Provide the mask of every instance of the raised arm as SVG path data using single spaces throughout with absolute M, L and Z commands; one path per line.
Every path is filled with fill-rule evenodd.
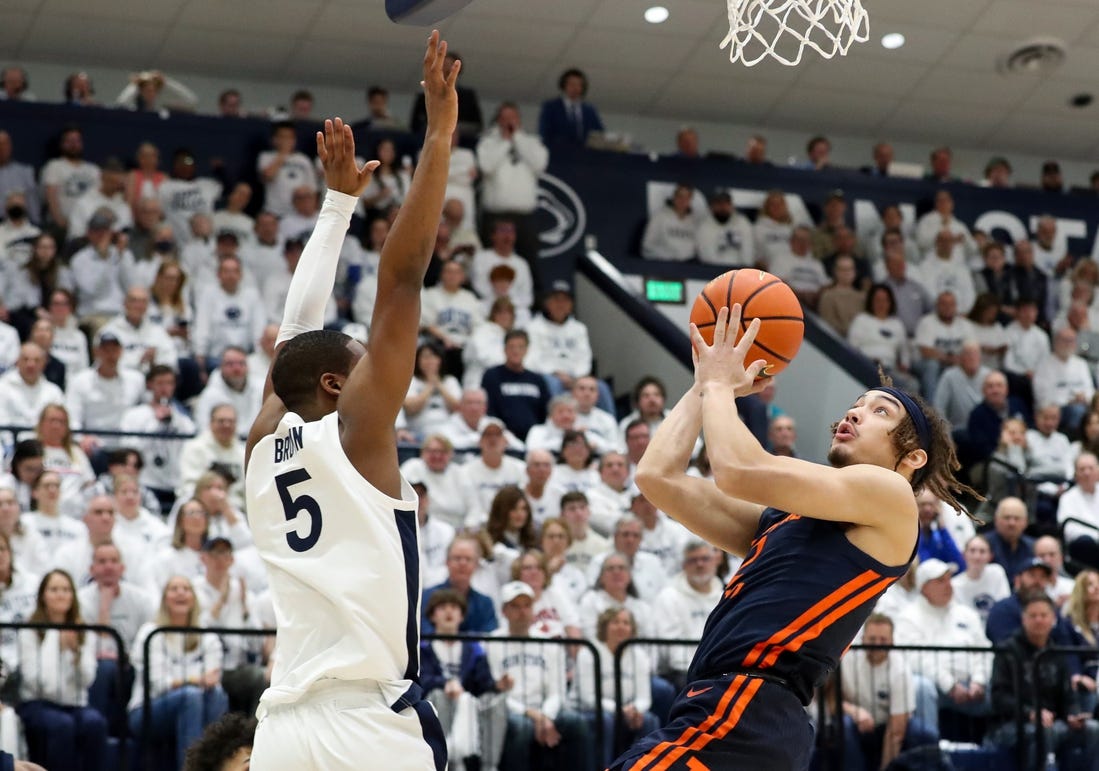
M 428 122 L 420 160 L 405 200 L 382 250 L 377 275 L 377 298 L 372 316 L 367 354 L 359 360 L 342 389 L 337 408 L 343 425 L 343 447 L 360 472 L 380 490 L 399 490 L 393 424 L 406 396 L 412 376 L 420 318 L 420 295 L 440 221 L 449 168 L 451 137 L 457 122 L 457 97 L 455 85 L 461 62 L 455 62 L 448 77 L 442 73 L 447 46 L 433 30 L 423 60 L 423 86 Z

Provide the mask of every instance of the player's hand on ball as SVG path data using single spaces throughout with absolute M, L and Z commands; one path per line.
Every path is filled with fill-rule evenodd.
M 330 189 L 358 197 L 370 182 L 373 172 L 381 163 L 376 160 L 368 161 L 362 168 L 358 167 L 355 158 L 355 143 L 351 127 L 343 123 L 341 118 L 337 117 L 333 120 L 326 120 L 324 131 L 316 133 L 317 153 L 324 167 L 326 185 Z
M 741 322 L 741 306 L 735 303 L 731 310 L 725 306 L 719 310 L 715 327 L 712 346 L 706 343 L 696 325 L 692 323 L 690 328 L 695 368 L 695 382 L 701 386 L 720 383 L 733 385 L 736 397 L 743 396 L 761 391 L 766 384 L 766 380 L 756 380 L 767 363 L 762 358 L 745 365 L 745 358 L 754 341 L 760 326 L 760 319 L 753 319 L 737 343 L 736 334 Z
M 458 103 L 455 85 L 461 66 L 461 61 L 455 61 L 448 76 L 444 71 L 447 48 L 447 42 L 441 39 L 438 30 L 433 30 L 429 39 L 423 62 L 423 79 L 421 83 L 425 97 L 425 105 L 428 121 L 428 134 L 436 133 L 449 139 L 457 126 Z

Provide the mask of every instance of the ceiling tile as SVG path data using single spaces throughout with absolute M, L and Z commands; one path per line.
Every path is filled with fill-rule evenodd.
M 1067 56 L 1063 64 L 1054 72 L 1049 76 L 1054 79 L 1063 78 L 1081 80 L 1090 80 L 1094 83 L 1096 74 L 1099 70 L 1099 36 L 1097 36 L 1095 47 L 1078 44 L 1067 47 Z
M 1099 101 L 1085 108 L 1073 108 L 1069 103 L 1072 96 L 1082 93 L 1091 93 L 1099 100 L 1095 80 L 1074 80 L 1058 78 L 1046 80 L 1041 87 L 1035 90 L 1019 105 L 1019 109 L 1029 112 L 1043 112 L 1052 120 L 1066 119 L 1070 121 L 1099 118 Z
M 25 58 L 67 63 L 78 62 L 89 64 L 110 64 L 126 69 L 135 70 L 155 65 L 154 58 L 164 37 L 163 25 L 127 22 L 103 18 L 84 18 L 66 14 L 56 16 L 39 14 L 27 35 L 22 52 Z
M 595 8 L 585 25 L 617 29 L 625 29 L 661 35 L 709 36 L 720 42 L 728 32 L 728 14 L 723 0 L 676 0 L 666 3 L 671 14 L 665 22 L 655 25 L 645 21 L 643 13 L 650 3 L 640 3 L 635 0 L 603 0 Z
M 294 0 L 265 0 L 263 13 L 256 13 L 255 8 L 245 3 L 216 0 L 190 0 L 180 14 L 177 23 L 198 30 L 216 29 L 234 31 L 239 39 L 242 30 L 247 30 L 249 36 L 263 38 L 272 33 L 299 36 L 308 31 L 319 10 L 319 4 Z M 249 46 L 250 53 L 258 47 Z
M 626 67 L 599 63 L 585 68 L 590 80 L 594 83 L 599 84 L 597 104 L 601 111 L 625 113 L 643 113 L 673 74 L 669 69 L 646 67 Z
M 304 84 L 320 81 L 330 85 L 344 85 L 358 88 L 369 82 L 383 83 L 392 90 L 414 93 L 422 76 L 420 64 L 415 56 L 410 56 L 408 50 L 328 41 L 306 40 L 301 43 L 296 55 L 286 62 L 285 71 L 288 81 Z
M 884 21 L 897 22 L 912 22 L 930 27 L 944 28 L 952 30 L 963 29 L 971 25 L 991 3 L 987 0 L 967 0 L 963 3 L 956 0 L 919 0 L 915 3 L 911 0 L 873 0 L 865 4 L 870 17 L 871 29 L 874 30 L 877 23 Z
M 4 12 L 3 16 L 4 22 L 0 27 L 0 51 L 9 51 L 14 52 L 16 59 L 23 55 L 19 47 L 26 33 L 30 28 L 35 17 L 30 13 Z
M 1070 42 L 1077 39 L 1099 20 L 1099 5 L 1060 5 L 1046 2 L 1036 3 L 1032 0 L 998 0 L 984 10 L 984 13 L 972 23 L 972 30 L 979 34 L 999 34 L 1011 39 L 1023 40 L 1038 36 L 1055 36 Z
M 910 93 L 911 98 L 930 101 L 967 102 L 975 107 L 992 106 L 1014 106 L 1020 104 L 1028 94 L 1040 86 L 1041 79 L 1036 77 L 1011 76 L 1005 77 L 993 72 L 987 73 L 972 71 L 943 65 L 931 71 Z
M 733 121 L 740 123 L 756 123 L 764 117 L 781 95 L 782 89 L 763 83 L 737 82 L 728 78 L 714 77 L 704 77 L 692 74 L 679 74 L 671 79 L 655 97 L 650 107 L 652 111 L 666 115 L 679 115 L 698 120 Z
M 298 45 L 296 38 L 268 34 L 263 36 L 263 45 L 250 46 L 247 56 L 239 56 L 240 36 L 238 32 L 208 29 L 199 30 L 183 26 L 177 26 L 172 29 L 160 52 L 159 65 L 174 72 L 184 67 L 200 73 L 216 75 L 232 71 L 236 74 L 259 76 L 269 76 L 272 71 L 280 71 L 288 57 L 292 56 Z
M 448 40 L 458 41 L 463 39 L 476 40 L 476 53 L 468 64 L 477 70 L 492 68 L 494 75 L 506 75 L 506 69 L 497 59 L 502 56 L 517 59 L 538 60 L 538 71 L 542 71 L 546 61 L 556 61 L 578 32 L 576 25 L 542 21 L 538 23 L 538 35 L 530 35 L 530 21 L 499 18 L 493 20 L 490 27 L 492 34 L 485 34 L 486 24 L 483 20 L 472 16 L 461 16 L 454 19 L 448 32 Z M 465 51 L 456 41 L 456 49 Z M 463 53 L 464 57 L 472 54 Z
M 676 69 L 697 47 L 697 41 L 691 38 L 666 35 L 657 36 L 622 30 L 596 29 L 584 26 L 579 32 L 562 55 L 562 61 L 574 61 L 582 59 L 589 62 L 624 68 L 630 67 L 661 68 L 667 73 Z
M 1010 112 L 1005 108 L 975 109 L 971 103 L 965 102 L 922 101 L 914 99 L 905 99 L 879 127 L 882 134 L 896 140 L 939 143 L 943 142 L 969 146 L 980 146 L 986 134 L 998 127 Z M 927 128 L 934 126 L 934 132 L 930 133 Z
M 730 63 L 728 49 L 720 50 L 716 44 L 712 45 L 699 45 L 682 64 L 681 69 L 687 72 L 719 77 L 731 83 L 769 84 L 776 88 L 781 89 L 797 81 L 808 67 L 790 67 L 769 59 L 749 68 L 739 63 Z
M 923 64 L 878 57 L 850 54 L 845 57 L 837 57 L 817 66 L 805 67 L 799 79 L 799 84 L 835 88 L 847 88 L 852 84 L 857 84 L 857 92 L 878 95 L 900 95 L 910 92 L 925 76 L 929 68 Z
M 39 11 L 43 15 L 62 17 L 74 16 L 114 19 L 133 22 L 172 22 L 185 0 L 156 0 L 152 3 L 148 0 L 44 0 Z M 4 7 L 8 5 L 8 0 L 4 0 Z
M 422 54 L 429 32 L 420 27 L 394 24 L 387 21 L 380 6 L 376 12 L 365 12 L 361 7 L 354 9 L 336 2 L 328 2 L 322 5 L 308 36 L 311 41 L 332 40 L 357 44 L 360 49 L 381 45 L 391 49 L 407 46 L 413 57 L 417 51 Z M 448 39 L 460 51 L 470 50 L 462 42 Z
M 806 126 L 806 132 L 843 130 L 863 134 L 871 131 L 893 111 L 900 100 L 900 95 L 867 97 L 847 90 L 829 89 L 798 84 L 785 94 L 781 98 L 767 116 L 767 124 L 775 127 L 792 124 Z
M 1017 112 L 1011 116 L 1011 121 L 990 134 L 986 141 L 993 146 L 1008 146 L 1039 155 L 1061 158 L 1085 154 L 1096 144 L 1095 124 L 1093 120 L 1081 119 L 1071 120 L 1059 119 L 1055 128 L 1056 141 L 1051 143 L 1051 119 L 1043 113 Z
M 453 21 L 471 17 L 486 19 L 505 18 L 561 22 L 566 20 L 581 23 L 589 17 L 602 0 L 548 0 L 540 2 L 516 2 L 516 0 L 477 0 L 453 17 Z M 343 4 L 362 5 L 361 0 L 331 0 Z M 380 7 L 383 0 L 374 0 Z
M 977 71 L 995 72 L 998 61 L 1019 46 L 1020 39 L 985 35 L 979 35 L 967 32 L 956 39 L 952 47 L 941 59 L 941 64 L 960 67 Z
M 6 16 L 9 11 L 16 12 L 37 12 L 40 8 L 47 0 L 5 0 L 4 4 L 5 20 Z

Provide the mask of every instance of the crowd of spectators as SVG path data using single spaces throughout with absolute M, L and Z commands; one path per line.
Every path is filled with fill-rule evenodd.
M 256 413 L 289 281 L 325 191 L 315 160 L 298 150 L 296 121 L 312 119 L 312 97 L 302 90 L 272 125 L 270 147 L 255 158 L 253 183 L 198 176 L 195 154 L 181 148 L 165 167 L 152 140 L 134 148 L 134 162 L 85 160 L 79 127 L 59 132 L 59 156 L 32 170 L 0 125 L 0 435 L 10 463 L 0 487 L 0 620 L 113 626 L 134 665 L 129 693 L 115 692 L 118 652 L 112 637 L 88 631 L 5 632 L 0 639 L 7 684 L 0 692 L 0 743 L 18 753 L 21 729 L 29 756 L 51 768 L 101 768 L 108 739 L 144 728 L 177 767 L 205 726 L 227 710 L 253 712 L 277 652 L 273 639 L 154 632 L 158 626 L 274 628 L 266 575 L 251 540 L 243 497 L 243 433 Z M 613 655 L 631 637 L 697 638 L 737 561 L 696 539 L 647 501 L 631 483 L 633 469 L 666 411 L 661 381 L 645 377 L 632 389 L 630 414 L 618 415 L 609 385 L 593 376 L 592 351 L 569 280 L 541 281 L 537 264 L 537 182 L 553 146 L 583 143 L 603 127 L 580 70 L 567 70 L 531 133 L 514 103 L 501 103 L 486 130 L 476 92 L 463 88 L 451 181 L 423 297 L 422 338 L 397 437 L 420 448 L 401 468 L 420 495 L 424 633 L 500 635 L 508 641 L 423 642 L 423 683 L 444 720 L 453 759 L 469 768 L 587 767 L 608 759 L 614 745 L 660 724 L 686 676 L 690 647 L 631 647 L 623 665 L 624 719 L 604 725 L 605 747 L 593 746 L 595 713 L 613 708 Z M 781 191 L 770 192 L 757 214 L 738 212 L 728 190 L 713 191 L 700 214 L 695 189 L 683 183 L 649 222 L 641 246 L 644 257 L 766 268 L 786 279 L 804 303 L 853 346 L 948 415 L 971 481 L 990 493 L 982 532 L 921 494 L 919 566 L 885 596 L 862 634 L 866 645 L 1011 646 L 1025 659 L 1052 643 L 1095 647 L 1099 628 L 1099 460 L 1099 401 L 1095 400 L 1099 267 L 1069 253 L 1052 217 L 1039 218 L 1033 238 L 1001 245 L 956 218 L 947 189 L 916 222 L 889 206 L 874 232 L 855 231 L 842 190 L 822 200 L 820 222 L 795 221 Z M 851 658 L 839 686 L 851 749 L 871 767 L 940 737 L 940 717 L 956 711 L 986 720 L 988 742 L 1011 743 L 1007 724 L 1019 704 L 1048 718 L 1056 751 L 1095 747 L 1095 661 L 1086 657 L 1040 675 L 1041 704 L 1015 682 L 997 654 L 912 655 L 868 649 Z M 360 203 L 361 237 L 346 239 L 326 322 L 362 339 L 368 336 L 378 262 L 415 165 L 384 138 L 372 152 L 382 163 Z M 773 452 L 797 456 L 796 427 L 769 390 L 758 438 Z M 132 109 L 158 110 L 187 94 L 164 75 L 143 72 L 126 95 Z M 397 129 L 383 87 L 368 92 L 369 125 Z M 830 167 L 828 139 L 815 136 L 807 147 L 806 173 Z M 65 84 L 69 104 L 90 104 L 94 93 L 85 75 Z M 930 178 L 953 182 L 947 147 L 929 157 Z M 893 150 L 883 142 L 865 173 L 888 176 Z M 1010 184 L 1010 163 L 996 158 L 986 174 L 989 187 Z M 680 156 L 699 156 L 699 134 L 686 127 L 676 139 Z M 229 89 L 218 100 L 222 116 L 243 115 L 241 93 Z M 15 67 L 1 77 L 7 98 L 27 98 Z M 766 164 L 766 138 L 754 136 L 744 160 Z M 588 639 L 593 650 L 541 644 L 545 638 Z M 1059 170 L 1046 164 L 1041 188 L 1059 190 Z M 594 656 L 601 662 L 603 703 L 596 702 Z M 709 474 L 700 442 L 694 473 Z M 1074 572 L 1067 574 L 1059 523 Z M 151 680 L 149 714 L 141 678 Z

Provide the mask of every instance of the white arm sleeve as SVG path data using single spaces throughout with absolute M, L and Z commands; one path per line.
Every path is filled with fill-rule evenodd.
M 291 281 L 276 344 L 282 343 L 301 333 L 322 328 L 326 304 L 333 290 L 340 251 L 353 212 L 358 201 L 357 197 L 332 190 L 328 190 L 315 227 L 304 249 Z

